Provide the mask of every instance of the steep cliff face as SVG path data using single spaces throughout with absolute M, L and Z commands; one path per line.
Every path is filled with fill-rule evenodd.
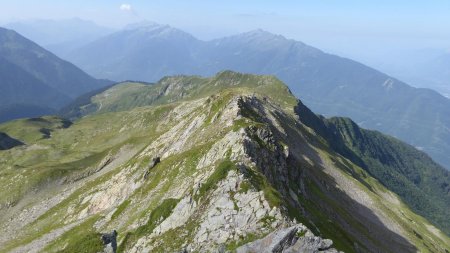
M 448 237 L 421 217 L 412 212 L 400 199 L 362 169 L 332 149 L 326 140 L 301 121 L 302 115 L 294 110 L 298 102 L 282 84 L 270 77 L 259 77 L 227 72 L 216 77 L 198 82 L 186 77 L 166 79 L 165 93 L 161 93 L 157 86 L 148 88 L 158 91 L 155 99 L 143 106 L 125 106 L 120 109 L 101 111 L 102 106 L 93 106 L 90 115 L 77 120 L 68 128 L 55 130 L 50 137 L 0 153 L 3 190 L 10 189 L 9 193 L 1 198 L 0 221 L 3 231 L 0 239 L 0 252 L 39 252 L 76 251 L 97 252 L 104 250 L 101 234 L 117 231 L 117 252 L 305 252 L 335 252 L 339 250 L 347 252 L 444 252 L 450 245 Z M 114 91 L 123 90 L 123 86 L 108 90 L 92 99 L 106 106 L 109 99 L 118 99 Z M 213 85 L 207 92 L 200 86 Z M 27 182 L 26 186 L 16 187 L 18 182 Z M 142 84 L 131 88 L 142 89 Z

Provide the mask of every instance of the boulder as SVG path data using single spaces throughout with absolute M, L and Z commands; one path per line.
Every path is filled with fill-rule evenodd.
M 299 224 L 286 228 L 278 229 L 261 239 L 245 244 L 237 249 L 237 253 L 321 253 L 338 253 L 337 249 L 331 248 L 333 242 L 328 239 L 323 239 L 312 234 L 305 226 Z
M 149 162 L 148 168 L 144 175 L 144 180 L 147 179 L 151 169 L 155 167 L 159 162 L 160 164 L 160 157 L 155 157 L 155 159 L 154 157 L 150 163 Z
M 294 245 L 297 239 L 296 235 L 299 230 L 299 226 L 293 226 L 286 228 L 277 230 L 271 233 L 263 238 L 250 243 L 246 244 L 242 246 L 237 249 L 237 253 L 261 252 L 262 253 L 280 253 L 287 249 L 293 245 Z
M 159 163 L 160 163 L 160 157 L 157 157 L 153 158 L 151 162 L 149 164 L 148 169 L 152 169 L 153 168 Z
M 113 232 L 100 235 L 104 245 L 104 252 L 107 253 L 116 253 L 117 249 L 117 232 L 115 229 Z

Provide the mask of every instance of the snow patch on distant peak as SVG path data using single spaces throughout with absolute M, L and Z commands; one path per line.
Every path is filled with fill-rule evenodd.
M 168 25 L 164 25 L 151 21 L 143 21 L 139 22 L 126 25 L 124 28 L 124 30 L 133 30 L 143 28 L 159 28 L 167 26 Z
M 389 91 L 390 90 L 394 87 L 394 80 L 392 78 L 388 78 L 382 85 L 384 87 Z

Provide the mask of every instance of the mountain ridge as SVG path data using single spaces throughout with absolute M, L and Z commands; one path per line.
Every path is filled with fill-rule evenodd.
M 443 252 L 450 247 L 449 237 L 409 208 L 401 198 L 372 176 L 370 171 L 338 152 L 335 140 L 322 133 L 329 133 L 330 122 L 324 129 L 308 124 L 308 117 L 324 124 L 324 120 L 306 110 L 285 85 L 273 76 L 260 76 L 224 71 L 212 77 L 184 76 L 168 77 L 153 85 L 133 83 L 120 84 L 93 95 L 94 110 L 70 123 L 55 117 L 28 121 L 20 120 L 0 125 L 0 130 L 19 140 L 28 138 L 27 144 L 0 152 L 0 169 L 8 183 L 0 185 L 9 189 L 0 199 L 0 228 L 15 232 L 0 235 L 0 252 L 38 249 L 50 252 L 76 249 L 101 251 L 103 246 L 99 234 L 116 230 L 118 250 L 135 252 L 144 249 L 154 252 L 205 251 L 220 249 L 236 251 L 257 247 L 263 243 L 274 242 L 270 233 L 282 233 L 293 226 L 300 228 L 289 247 L 295 248 L 307 241 L 316 241 L 332 253 L 331 242 L 314 236 L 331 239 L 334 249 L 349 252 Z M 28 183 L 26 188 L 19 188 L 10 177 L 12 170 Z M 21 129 L 16 124 L 26 124 L 28 130 L 12 134 L 11 129 Z M 143 95 L 137 104 L 128 104 L 135 95 Z M 123 105 L 119 107 L 107 107 L 108 101 Z M 43 137 L 40 128 L 47 128 L 49 133 Z M 380 159 L 382 167 L 389 163 Z M 406 164 L 411 171 L 417 169 Z M 349 148 L 353 146 L 340 143 Z
M 342 116 L 351 118 L 363 127 L 378 130 L 397 137 L 416 147 L 423 149 L 445 167 L 450 168 L 450 159 L 447 154 L 450 150 L 450 117 L 450 100 L 433 91 L 413 88 L 396 79 L 355 61 L 326 53 L 298 41 L 287 39 L 280 35 L 274 35 L 264 31 L 256 31 L 209 41 L 198 40 L 190 36 L 188 42 L 179 43 L 174 39 L 159 37 L 147 43 L 133 43 L 133 53 L 116 53 L 121 41 L 126 41 L 127 35 L 122 31 L 114 34 L 121 39 L 116 42 L 111 36 L 103 40 L 100 48 L 92 44 L 74 52 L 72 60 L 88 72 L 97 76 L 110 77 L 117 80 L 130 79 L 154 82 L 167 75 L 180 74 L 210 76 L 221 70 L 226 69 L 247 73 L 275 75 L 288 84 L 294 94 L 316 112 L 328 116 Z M 107 52 L 114 52 L 107 56 L 115 61 L 110 61 L 102 57 L 90 57 L 93 53 L 97 54 L 107 47 Z M 134 37 L 133 41 L 142 41 Z M 181 30 L 175 30 L 183 34 Z
M 49 86 L 54 88 L 68 96 L 73 98 L 91 89 L 90 85 L 100 85 L 103 81 L 94 79 L 83 72 L 74 65 L 57 57 L 56 55 L 45 50 L 35 43 L 27 39 L 14 31 L 3 28 L 0 28 L 0 42 L 2 46 L 0 50 L 2 57 L 10 62 L 20 66 L 29 73 L 33 74 L 38 79 L 45 83 Z M 48 69 L 43 69 L 38 65 L 48 65 Z M 71 78 L 72 76 L 77 79 L 74 80 L 64 78 Z M 57 75 L 51 74 L 52 72 L 57 73 Z
M 425 154 L 411 146 L 403 143 L 396 139 L 375 131 L 366 130 L 359 127 L 352 120 L 344 118 L 333 118 L 327 119 L 314 113 L 301 102 L 297 102 L 289 89 L 285 90 L 286 86 L 274 76 L 266 76 L 253 79 L 253 75 L 236 73 L 231 71 L 223 71 L 210 78 L 203 78 L 196 76 L 183 76 L 167 77 L 152 85 L 142 85 L 138 83 L 126 83 L 118 84 L 102 94 L 93 94 L 90 100 L 76 108 L 72 108 L 70 114 L 62 115 L 72 118 L 93 114 L 99 114 L 129 110 L 136 107 L 153 106 L 179 101 L 195 99 L 197 95 L 189 90 L 202 90 L 201 96 L 207 96 L 222 91 L 211 87 L 221 86 L 217 80 L 224 80 L 233 86 L 251 87 L 254 93 L 263 92 L 281 107 L 286 108 L 292 107 L 302 123 L 311 128 L 329 143 L 330 149 L 348 159 L 385 185 L 389 189 L 396 193 L 417 212 L 424 216 L 445 227 L 450 227 L 446 217 L 446 209 L 450 207 L 449 188 L 449 173 Z M 263 89 L 265 81 L 275 89 L 267 91 Z M 133 98 L 132 102 L 128 98 Z
M 46 113 L 54 112 L 59 109 L 64 105 L 70 103 L 72 99 L 88 91 L 107 85 L 110 81 L 94 79 L 72 64 L 59 58 L 31 41 L 12 30 L 5 29 L 0 27 L 0 76 L 3 80 L 0 85 L 2 100 L 0 103 L 0 121 L 4 121 L 21 117 L 27 117 L 40 116 Z

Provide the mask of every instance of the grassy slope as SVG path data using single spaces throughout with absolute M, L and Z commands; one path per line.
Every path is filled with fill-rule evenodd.
M 172 81 L 176 83 L 180 79 L 184 85 L 186 78 L 195 88 L 170 91 L 167 97 L 160 97 L 149 104 L 161 104 L 145 108 L 145 98 L 157 91 L 158 86 L 149 86 L 128 84 L 114 87 L 120 89 L 125 88 L 127 96 L 134 94 L 143 98 L 134 101 L 144 101 L 144 103 L 132 104 L 127 98 L 116 100 L 108 100 L 115 96 L 104 97 L 103 113 L 88 116 L 76 121 L 67 129 L 59 128 L 54 131 L 49 139 L 41 139 L 34 128 L 29 133 L 21 133 L 22 138 L 27 138 L 31 143 L 45 148 L 38 149 L 17 148 L 1 153 L 0 158 L 4 162 L 0 168 L 5 184 L 11 181 L 18 169 L 27 182 L 28 190 L 36 187 L 43 180 L 49 181 L 64 177 L 96 165 L 108 152 L 112 152 L 127 143 L 135 144 L 147 144 L 169 129 L 173 123 L 165 125 L 163 129 L 157 129 L 156 125 L 164 119 L 175 104 L 169 103 L 178 100 L 187 100 L 213 94 L 209 110 L 210 116 L 220 112 L 227 101 L 236 94 L 248 94 L 257 93 L 274 101 L 283 108 L 292 108 L 285 111 L 290 116 L 296 100 L 281 83 L 270 77 L 259 78 L 252 76 L 245 76 L 225 71 L 222 77 L 210 80 L 193 77 L 175 77 Z M 249 121 L 236 121 L 234 126 L 224 129 L 218 136 L 214 126 L 208 127 L 211 137 L 196 144 L 189 151 L 169 157 L 152 171 L 149 182 L 114 210 L 113 218 L 107 226 L 111 228 L 120 227 L 123 232 L 118 234 L 120 239 L 137 240 L 130 235 L 140 232 L 127 229 L 128 225 L 151 213 L 164 203 L 164 194 L 172 187 L 194 173 L 196 165 L 200 157 L 207 152 L 211 144 L 226 132 L 250 125 L 259 126 L 264 123 L 254 117 Z M 303 161 L 301 165 L 311 176 L 312 180 L 306 182 L 309 195 L 308 199 L 300 197 L 300 202 L 306 210 L 306 215 L 297 209 L 290 209 L 290 214 L 307 224 L 320 235 L 334 239 L 337 248 L 352 252 L 354 236 L 343 230 L 341 225 L 329 221 L 328 213 L 323 208 L 324 204 L 334 207 L 339 212 L 338 216 L 362 233 L 368 233 L 364 228 L 360 228 L 349 212 L 335 199 L 330 198 L 318 180 L 328 180 L 326 175 Z M 448 237 L 441 235 L 442 239 L 425 229 L 427 222 L 412 212 L 403 204 L 389 206 L 381 195 L 387 191 L 378 181 L 369 176 L 359 167 L 348 161 L 350 166 L 337 165 L 350 180 L 357 178 L 359 187 L 371 194 L 384 211 L 391 214 L 400 224 L 420 250 L 431 251 L 432 244 L 449 245 Z M 81 202 L 80 196 L 126 168 L 141 169 L 147 158 L 135 157 L 122 166 L 87 184 L 64 201 L 39 218 L 31 227 L 46 231 L 63 226 L 65 217 L 65 211 L 71 204 Z M 263 175 L 256 171 L 251 180 L 253 187 L 267 192 L 266 196 L 274 205 L 287 204 L 276 191 L 284 186 L 270 184 Z M 188 240 L 195 226 L 195 219 L 190 221 L 175 234 L 180 235 L 180 240 L 173 240 L 174 231 L 170 231 L 162 236 L 162 240 L 175 249 L 183 244 L 182 239 Z M 316 147 L 325 159 L 345 161 L 344 157 L 339 159 L 315 133 L 311 132 L 309 141 L 317 143 Z M 74 228 L 47 249 L 57 249 L 64 245 L 75 245 L 80 236 L 69 237 L 78 234 L 79 228 Z M 8 244 L 4 250 L 30 241 L 40 235 L 32 233 Z M 8 188 L 10 192 L 15 193 L 14 198 L 19 199 L 27 190 Z M 91 228 L 94 221 L 102 218 L 106 212 L 81 225 Z M 225 85 L 203 90 L 205 86 L 221 82 Z M 295 125 L 293 118 L 284 118 L 291 126 Z M 307 135 L 308 128 L 295 130 Z M 145 202 L 146 196 L 152 196 L 152 202 Z M 238 86 L 228 86 L 237 79 Z M 154 89 L 147 94 L 140 89 Z M 98 231 L 88 229 L 93 236 Z M 291 185 L 292 189 L 297 190 L 299 185 Z M 111 108 L 113 102 L 121 106 Z M 82 204 L 77 210 L 82 211 Z M 164 80 L 159 85 L 164 86 Z M 258 82 L 263 85 L 257 87 Z M 15 128 L 11 126 L 9 132 Z
M 25 119 L 21 119 L 7 122 L 0 125 L 0 131 L 7 132 L 9 135 L 26 143 L 33 143 L 40 139 L 49 138 L 51 134 L 51 132 L 60 129 L 69 127 L 72 123 L 67 120 L 53 116 L 45 116 L 45 117 Z
M 378 132 L 360 129 L 355 123 L 348 119 L 336 118 L 328 120 L 329 124 L 341 137 L 349 148 L 359 157 L 364 161 L 363 166 L 367 172 L 384 184 L 387 188 L 401 196 L 411 207 L 414 210 L 431 221 L 437 226 L 444 230 L 448 234 L 450 234 L 450 221 L 448 218 L 450 207 L 450 173 L 446 170 L 431 160 L 427 155 L 404 143 L 394 138 L 382 134 Z
M 87 114 L 117 111 L 122 111 L 141 106 L 156 105 L 189 100 L 213 95 L 225 89 L 232 87 L 242 87 L 251 88 L 250 93 L 262 93 L 269 97 L 274 101 L 285 107 L 295 105 L 296 99 L 290 95 L 289 89 L 280 81 L 274 77 L 270 76 L 256 76 L 228 71 L 224 71 L 211 78 L 204 78 L 193 76 L 182 76 L 168 77 L 161 79 L 157 84 L 145 84 L 128 82 L 119 84 L 106 91 L 102 91 L 80 105 L 81 104 L 75 104 L 65 110 L 65 116 L 70 117 L 82 116 Z
M 295 108 L 298 114 L 304 116 L 299 118 L 303 123 L 312 128 L 329 143 L 331 149 L 347 158 L 362 168 L 372 176 L 381 182 L 385 187 L 399 195 L 413 210 L 426 217 L 434 224 L 448 234 L 450 233 L 450 224 L 448 218 L 450 207 L 450 200 L 449 189 L 450 181 L 449 172 L 434 162 L 424 153 L 398 140 L 375 131 L 370 131 L 359 128 L 355 123 L 348 119 L 342 118 L 335 118 L 327 119 L 314 115 L 304 104 L 300 104 Z
M 103 158 L 109 153 L 115 154 L 122 146 L 127 144 L 140 145 L 145 138 L 152 135 L 153 120 L 161 119 L 172 107 L 165 106 L 148 110 L 137 110 L 132 113 L 103 114 L 93 117 L 86 118 L 76 122 L 68 128 L 62 127 L 62 123 L 67 121 L 52 117 L 24 120 L 17 120 L 0 125 L 0 129 L 20 140 L 24 140 L 28 145 L 1 152 L 0 160 L 2 164 L 0 168 L 0 181 L 3 194 L 0 198 L 0 204 L 14 203 L 27 193 L 45 186 L 62 178 L 67 178 L 70 182 L 71 177 L 79 179 L 80 175 L 89 170 L 95 170 Z M 51 129 L 51 134 L 49 138 L 44 138 L 41 128 Z M 128 122 L 139 122 L 140 124 L 126 127 Z
M 296 123 L 297 120 L 285 115 L 278 118 L 286 132 L 287 136 L 283 137 L 283 133 L 278 133 L 278 138 L 282 140 L 283 144 L 288 146 L 292 153 L 289 176 L 292 181 L 288 183 L 290 190 L 297 194 L 300 207 L 293 204 L 291 193 L 285 196 L 283 202 L 288 205 L 289 214 L 308 225 L 315 233 L 324 237 L 333 239 L 337 248 L 348 252 L 354 252 L 354 242 L 368 240 L 358 246 L 365 251 L 364 245 L 370 243 L 382 249 L 383 252 L 409 251 L 413 250 L 404 239 L 389 231 L 389 224 L 387 229 L 378 227 L 373 211 L 369 209 L 362 212 L 368 214 L 374 225 L 369 225 L 368 218 L 360 215 L 353 208 L 359 205 L 342 192 L 336 181 L 327 174 L 325 167 L 337 167 L 340 171 L 338 177 L 346 178 L 347 184 L 351 182 L 357 188 L 363 191 L 374 201 L 374 205 L 388 217 L 401 227 L 402 232 L 414 246 L 418 250 L 422 252 L 439 252 L 450 246 L 449 238 L 442 233 L 433 234 L 433 227 L 424 219 L 416 214 L 406 205 L 393 194 L 380 182 L 372 177 L 363 169 L 344 157 L 336 153 L 326 139 L 323 138 L 315 132 Z M 280 191 L 286 190 L 286 182 L 274 182 L 274 187 Z M 392 240 L 399 244 L 405 244 L 404 248 L 393 249 L 388 240 Z M 308 145 L 313 147 L 313 151 L 309 151 Z M 300 119 L 308 115 L 300 114 Z M 387 238 L 382 238 L 379 234 L 384 234 Z M 270 172 L 266 177 L 271 178 Z M 358 191 L 353 187 L 351 191 Z

